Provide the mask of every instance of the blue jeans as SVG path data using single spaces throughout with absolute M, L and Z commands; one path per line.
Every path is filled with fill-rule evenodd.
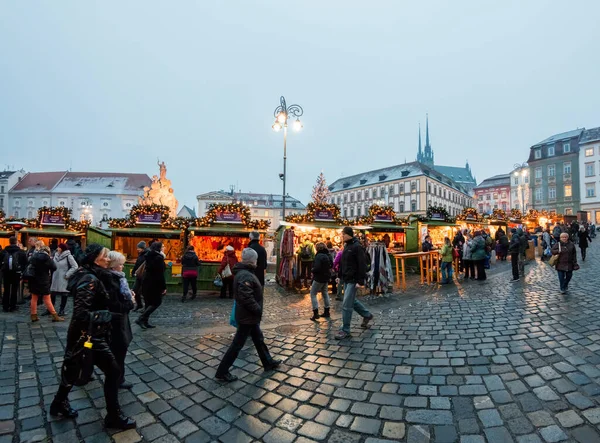
M 360 301 L 356 300 L 356 295 L 357 289 L 355 283 L 346 283 L 344 289 L 344 294 L 342 312 L 342 318 L 343 324 L 341 330 L 349 334 L 352 320 L 353 310 L 363 317 L 372 317 L 368 310 Z
M 442 278 L 442 283 L 444 284 L 449 283 L 452 281 L 453 275 L 453 269 L 452 262 L 442 262 L 441 268 Z
M 560 289 L 561 291 L 565 291 L 568 289 L 568 285 L 572 277 L 573 271 L 565 271 L 557 270 L 559 280 L 560 284 Z
M 318 293 L 321 292 L 323 299 L 324 307 L 329 309 L 330 305 L 330 298 L 328 292 L 328 283 L 320 283 L 313 280 L 310 292 L 311 301 L 313 310 L 317 310 L 319 307 L 317 296 Z

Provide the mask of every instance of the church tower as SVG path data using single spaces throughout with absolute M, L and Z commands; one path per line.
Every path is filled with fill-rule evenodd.
M 428 122 L 428 115 L 427 113 L 426 122 L 426 139 L 425 144 L 424 151 L 422 150 L 421 141 L 421 137 L 420 124 L 419 127 L 419 148 L 417 157 L 417 161 L 426 165 L 432 168 L 434 167 L 434 154 L 430 144 Z

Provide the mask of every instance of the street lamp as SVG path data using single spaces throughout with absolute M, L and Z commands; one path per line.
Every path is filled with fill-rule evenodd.
M 280 98 L 280 105 L 275 109 L 274 113 L 275 121 L 271 128 L 276 132 L 279 132 L 282 128 L 284 132 L 284 146 L 283 169 L 283 174 L 279 174 L 279 176 L 283 182 L 283 204 L 282 219 L 285 219 L 286 207 L 286 182 L 287 178 L 286 171 L 287 149 L 286 147 L 287 141 L 287 136 L 288 120 L 290 116 L 296 118 L 293 124 L 294 131 L 300 131 L 303 127 L 299 117 L 303 115 L 303 110 L 301 106 L 297 105 L 293 105 L 287 106 L 285 99 L 282 95 Z
M 526 163 L 518 164 L 513 165 L 516 170 L 515 173 L 515 177 L 523 177 L 519 181 L 518 186 L 521 192 L 521 202 L 523 210 L 523 214 L 525 214 L 527 207 L 527 203 L 525 199 L 525 178 L 528 174 L 528 164 Z M 523 183 L 520 183 L 522 179 Z

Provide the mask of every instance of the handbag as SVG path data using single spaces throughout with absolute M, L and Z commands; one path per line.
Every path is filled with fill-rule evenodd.
M 93 349 L 94 345 L 93 341 L 94 333 L 104 332 L 110 325 L 112 318 L 112 314 L 107 310 L 89 312 L 89 321 L 87 331 L 82 331 L 82 335 L 71 351 L 66 353 L 63 363 L 61 374 L 62 382 L 66 385 L 83 386 L 87 384 L 92 376 L 94 364 L 93 357 Z
M 553 267 L 554 267 L 557 265 L 561 251 L 561 246 L 559 241 L 559 254 L 555 255 L 552 256 L 549 261 L 549 265 Z
M 229 278 L 233 276 L 232 272 L 230 268 L 229 264 L 227 264 L 221 273 L 221 277 L 224 278 Z
M 453 248 L 453 254 L 452 252 L 453 259 L 457 259 L 461 256 L 460 255 L 457 248 Z
M 145 272 L 146 264 L 145 260 L 138 268 L 135 273 L 135 277 L 141 279 L 143 279 Z
M 218 273 L 215 277 L 213 282 L 214 286 L 218 287 L 222 287 L 223 285 L 222 279 L 220 275 Z
M 229 324 L 232 326 L 237 328 L 238 326 L 237 322 L 235 318 L 236 301 L 234 300 L 231 313 L 230 314 Z
M 198 272 L 195 270 L 186 270 L 182 272 L 182 277 L 187 279 L 190 278 L 197 278 L 198 276 Z
M 24 280 L 31 279 L 35 277 L 35 268 L 33 264 L 29 263 L 25 269 L 22 275 L 22 277 Z

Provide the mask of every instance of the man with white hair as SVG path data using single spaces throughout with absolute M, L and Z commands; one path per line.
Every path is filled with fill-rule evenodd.
M 273 370 L 279 366 L 282 362 L 272 358 L 264 341 L 264 337 L 260 328 L 263 308 L 263 287 L 254 273 L 257 264 L 258 254 L 252 248 L 245 248 L 242 252 L 242 261 L 236 264 L 232 271 L 234 275 L 233 290 L 235 301 L 235 318 L 237 325 L 237 330 L 231 345 L 225 354 L 215 374 L 215 379 L 227 382 L 238 380 L 236 376 L 231 374 L 229 370 L 237 358 L 248 337 L 251 336 L 256 349 L 265 371 Z
M 258 256 L 257 263 L 255 270 L 255 274 L 262 286 L 264 287 L 265 283 L 265 277 L 267 266 L 267 253 L 264 247 L 260 243 L 260 234 L 258 231 L 254 231 L 249 234 L 251 240 L 248 247 L 252 249 L 256 252 Z

